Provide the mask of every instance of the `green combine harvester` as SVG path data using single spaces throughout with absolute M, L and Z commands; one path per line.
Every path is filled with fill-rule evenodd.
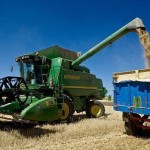
M 97 118 L 104 115 L 105 111 L 104 105 L 98 100 L 103 98 L 106 92 L 105 88 L 103 87 L 102 80 L 98 78 L 93 74 L 91 74 L 88 68 L 80 65 L 81 63 L 89 58 L 113 42 L 126 34 L 131 31 L 136 31 L 140 28 L 145 28 L 142 22 L 138 17 L 132 21 L 113 34 L 97 45 L 84 54 L 80 56 L 79 53 L 64 49 L 58 46 L 54 46 L 31 54 L 17 57 L 16 60 L 20 67 L 20 73 L 21 77 L 16 77 L 10 76 L 0 79 L 0 113 L 12 116 L 14 122 L 25 124 L 35 123 L 35 124 L 48 122 L 49 123 L 57 121 L 64 121 L 66 122 L 71 121 L 74 113 L 75 112 L 79 113 L 85 111 L 88 118 Z

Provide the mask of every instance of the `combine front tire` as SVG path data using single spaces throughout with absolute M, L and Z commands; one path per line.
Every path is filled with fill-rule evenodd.
M 87 117 L 92 118 L 98 118 L 104 115 L 105 111 L 105 108 L 103 104 L 99 101 L 90 101 L 87 106 L 86 113 Z
M 63 113 L 59 118 L 60 121 L 64 121 L 71 122 L 72 120 L 73 115 L 74 111 L 73 103 L 72 100 L 68 97 L 70 96 L 65 95 L 64 98 L 64 102 L 62 104 L 62 109 Z

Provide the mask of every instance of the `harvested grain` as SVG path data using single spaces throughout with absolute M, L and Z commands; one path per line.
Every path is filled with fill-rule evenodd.
M 150 68 L 150 37 L 148 32 L 143 29 L 139 28 L 138 27 L 137 31 L 139 35 L 140 41 L 143 46 L 144 50 L 145 63 L 145 67 L 148 68 Z

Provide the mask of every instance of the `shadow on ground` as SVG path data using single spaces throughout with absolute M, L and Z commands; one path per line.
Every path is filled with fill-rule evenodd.
M 46 128 L 46 129 L 42 127 L 42 124 L 41 126 L 36 124 L 25 124 L 17 123 L 13 121 L 0 121 L 0 130 L 2 131 L 9 132 L 13 131 L 12 132 L 16 131 L 22 135 L 28 138 L 29 137 L 39 137 L 46 134 L 54 134 L 61 131 L 56 130 L 58 129 L 53 127 L 53 126 L 60 124 L 71 124 L 79 122 L 82 120 L 86 119 L 90 119 L 88 118 L 87 118 L 86 114 L 75 114 L 71 120 L 71 122 L 57 122 L 49 123 L 49 128 Z M 100 118 L 97 119 L 103 119 L 107 118 L 108 115 L 112 115 L 110 114 L 106 114 Z M 43 125 L 45 125 L 44 123 Z
M 35 137 L 39 137 L 42 136 L 46 134 L 53 134 L 59 131 L 55 130 L 57 129 L 51 128 L 47 129 L 43 128 L 38 125 L 37 126 L 32 124 L 33 125 L 27 125 L 29 124 L 24 125 L 17 123 L 12 122 L 8 121 L 10 122 L 5 121 L 5 122 L 0 121 L 0 129 L 1 131 L 10 132 L 15 132 L 15 131 L 27 138 L 31 137 L 31 138 Z

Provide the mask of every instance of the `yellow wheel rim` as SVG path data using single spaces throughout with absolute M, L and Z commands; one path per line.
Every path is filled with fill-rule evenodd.
M 62 104 L 62 109 L 64 112 L 64 114 L 60 116 L 60 119 L 64 120 L 65 118 L 66 120 L 69 114 L 69 106 L 65 103 Z
M 91 109 L 91 111 L 92 115 L 96 116 L 100 115 L 101 111 L 101 110 L 100 106 L 96 105 L 94 105 Z

